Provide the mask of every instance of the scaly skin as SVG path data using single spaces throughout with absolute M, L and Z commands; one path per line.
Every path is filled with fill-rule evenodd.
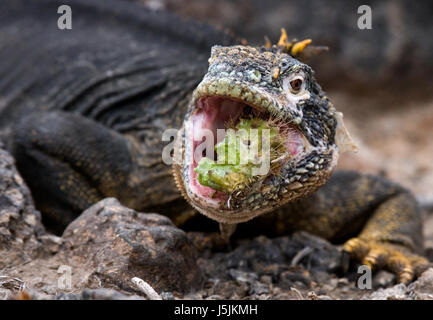
M 292 45 L 283 37 L 279 46 L 258 48 L 237 45 L 235 40 L 208 27 L 180 21 L 163 14 L 155 15 L 132 4 L 112 2 L 106 8 L 99 2 L 76 0 L 72 4 L 74 14 L 78 18 L 69 34 L 58 30 L 49 18 L 61 2 L 40 0 L 38 4 L 22 0 L 5 0 L 2 6 L 8 7 L 7 14 L 0 19 L 0 90 L 2 97 L 0 108 L 0 133 L 15 157 L 18 169 L 30 187 L 37 206 L 43 213 L 45 222 L 58 231 L 94 202 L 109 196 L 117 197 L 122 203 L 137 210 L 158 212 L 170 216 L 179 227 L 197 218 L 187 202 L 206 215 L 221 222 L 223 231 L 229 234 L 236 223 L 256 218 L 239 225 L 236 235 L 248 235 L 260 233 L 283 234 L 296 230 L 305 230 L 339 243 L 354 258 L 375 268 L 387 268 L 398 275 L 399 281 L 409 282 L 426 266 L 427 260 L 422 257 L 422 230 L 419 209 L 413 197 L 404 189 L 380 178 L 353 173 L 337 172 L 329 179 L 338 157 L 338 114 L 314 78 L 311 68 L 292 57 L 304 51 L 305 43 Z M 194 101 L 205 92 L 231 96 L 270 113 L 295 126 L 310 145 L 316 147 L 314 152 L 305 153 L 254 192 L 235 197 L 228 208 L 208 208 L 194 198 L 179 164 L 174 169 L 177 184 L 187 201 L 182 200 L 171 174 L 171 168 L 161 162 L 161 135 L 166 128 L 180 128 L 194 110 Z M 299 72 L 303 73 L 305 89 L 301 96 L 288 96 L 282 85 L 285 78 Z M 214 47 L 208 72 L 206 61 L 212 44 L 226 45 Z M 39 16 L 29 25 L 25 18 Z

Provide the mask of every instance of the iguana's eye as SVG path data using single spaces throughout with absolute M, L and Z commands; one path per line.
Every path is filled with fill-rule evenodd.
M 300 73 L 290 75 L 282 80 L 282 88 L 288 98 L 294 99 L 295 104 L 301 99 L 309 99 L 309 92 L 306 88 L 306 81 L 305 74 L 300 72 Z
M 302 79 L 298 78 L 296 78 L 290 81 L 290 91 L 293 93 L 297 93 L 301 90 L 303 82 Z

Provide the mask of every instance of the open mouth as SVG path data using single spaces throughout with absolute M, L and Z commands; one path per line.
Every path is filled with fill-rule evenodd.
M 204 203 L 208 206 L 220 209 L 224 209 L 225 205 L 232 194 L 220 191 L 200 183 L 196 169 L 202 157 L 206 157 L 216 161 L 218 157 L 213 148 L 211 152 L 199 147 L 204 141 L 203 132 L 212 133 L 213 147 L 225 137 L 217 129 L 227 130 L 228 123 L 233 128 L 243 119 L 261 119 L 257 121 L 272 121 L 271 116 L 265 109 L 246 103 L 240 99 L 229 97 L 214 95 L 200 96 L 196 101 L 195 108 L 191 115 L 191 125 L 187 133 L 188 138 L 192 140 L 192 148 L 193 160 L 187 171 L 188 179 L 189 189 L 197 200 Z M 300 154 L 304 152 L 305 148 L 305 140 L 303 136 L 295 126 L 289 123 L 278 122 L 278 129 L 284 142 L 284 164 L 295 159 Z M 267 177 L 276 173 L 272 171 L 260 178 L 262 182 Z

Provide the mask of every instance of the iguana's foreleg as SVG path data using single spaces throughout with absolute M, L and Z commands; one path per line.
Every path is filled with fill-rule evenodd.
M 373 213 L 358 236 L 349 240 L 343 245 L 343 249 L 347 252 L 354 258 L 373 269 L 385 268 L 396 274 L 399 282 L 408 283 L 422 271 L 426 268 L 428 261 L 423 257 L 418 254 L 422 254 L 422 229 L 420 216 L 418 207 L 414 198 L 409 192 L 402 191 L 389 198 L 378 206 Z
M 80 116 L 61 112 L 48 112 L 31 114 L 18 123 L 14 128 L 11 150 L 16 160 L 18 169 L 30 187 L 37 206 L 44 214 L 45 222 L 54 227 L 64 227 L 85 209 L 95 202 L 107 196 L 113 196 L 121 198 L 119 194 L 131 169 L 131 162 L 129 148 L 127 141 L 123 136 L 93 121 Z

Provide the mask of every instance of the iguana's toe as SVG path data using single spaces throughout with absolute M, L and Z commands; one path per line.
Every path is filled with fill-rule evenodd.
M 408 249 L 402 246 L 388 243 L 358 238 L 352 238 L 343 245 L 343 250 L 347 252 L 351 258 L 358 261 L 374 270 L 383 269 L 387 269 L 396 275 L 398 282 L 407 284 L 412 281 L 431 265 L 427 259 L 412 252 Z

